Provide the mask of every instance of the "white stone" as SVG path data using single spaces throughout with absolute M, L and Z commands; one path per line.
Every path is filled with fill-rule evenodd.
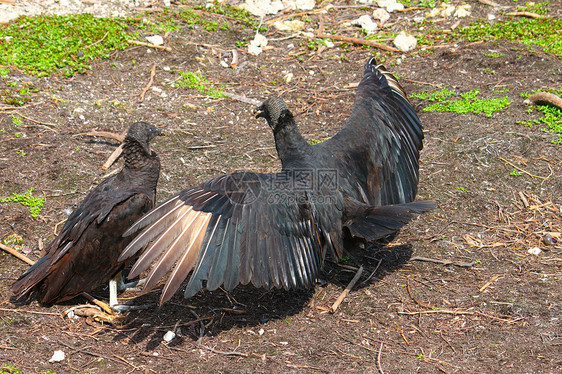
M 384 23 L 390 19 L 390 15 L 385 9 L 381 8 L 376 8 L 373 12 L 372 16 L 373 16 L 374 19 L 379 21 L 384 24 Z
M 280 31 L 290 31 L 295 32 L 304 29 L 305 25 L 306 24 L 302 21 L 298 20 L 288 20 L 284 21 L 278 21 L 273 23 L 273 26 L 277 28 Z
M 164 39 L 159 35 L 153 35 L 151 36 L 147 36 L 146 39 L 148 42 L 154 45 L 160 46 L 164 44 Z
M 264 16 L 268 14 L 275 14 L 284 9 L 284 5 L 281 1 L 261 0 L 247 0 L 240 6 L 245 9 L 254 15 L 259 16 Z
M 169 342 L 173 340 L 175 338 L 176 334 L 172 331 L 167 331 L 165 335 L 163 336 L 163 340 L 167 342 Z
M 491 13 L 487 15 L 487 19 L 491 21 L 492 20 L 496 19 L 496 16 L 493 14 Z
M 353 21 L 350 23 L 353 25 L 359 26 L 369 34 L 371 34 L 378 29 L 378 27 L 376 23 L 372 21 L 371 17 L 368 15 L 364 15 Z
M 468 9 L 460 7 L 455 11 L 454 16 L 454 17 L 459 18 L 463 18 L 467 17 L 471 15 L 471 13 Z
M 407 52 L 413 50 L 417 45 L 417 39 L 413 36 L 405 31 L 401 31 L 398 35 L 394 40 L 393 42 L 395 46 L 399 49 L 404 52 Z
M 335 46 L 335 45 L 332 41 L 326 40 L 325 39 L 325 44 L 327 48 L 334 48 Z
M 290 10 L 300 9 L 303 10 L 311 10 L 314 8 L 315 4 L 315 0 L 282 0 L 285 9 Z
M 542 252 L 540 248 L 536 247 L 533 247 L 528 250 L 529 255 L 530 254 L 538 256 L 541 252 Z
M 386 9 L 389 13 L 392 13 L 398 10 L 402 10 L 404 9 L 404 5 L 401 3 L 394 3 L 387 6 Z
M 266 37 L 260 34 L 257 34 L 255 38 L 249 43 L 248 48 L 248 52 L 253 55 L 257 55 L 261 54 L 263 50 L 262 47 L 265 47 L 268 43 L 268 41 Z
M 382 8 L 385 8 L 390 5 L 393 4 L 397 3 L 397 1 L 395 0 L 377 0 L 377 5 Z
M 63 361 L 65 358 L 65 353 L 61 350 L 55 350 L 52 357 L 49 361 L 50 363 Z
M 289 73 L 284 76 L 284 79 L 286 83 L 290 83 L 292 80 L 294 76 L 294 74 L 293 73 Z

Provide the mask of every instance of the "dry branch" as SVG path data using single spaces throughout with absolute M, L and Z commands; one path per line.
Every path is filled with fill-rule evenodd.
M 435 259 L 431 258 L 423 257 L 419 256 L 415 256 L 410 259 L 410 260 L 415 261 L 421 261 L 437 263 L 445 265 L 452 265 L 460 267 L 471 267 L 475 265 L 476 263 L 475 261 L 468 263 L 463 263 L 455 262 L 448 260 Z
M 339 35 L 325 34 L 321 32 L 317 32 L 316 37 L 324 39 L 328 38 L 334 40 L 341 41 L 352 44 L 365 45 L 369 46 L 383 50 L 393 52 L 400 52 L 400 50 L 396 48 L 380 43 L 371 40 L 367 40 L 358 38 Z
M 524 11 L 515 11 L 517 12 L 512 12 L 506 13 L 506 15 L 517 16 L 532 18 L 536 19 L 543 18 L 550 18 L 550 17 L 543 15 L 542 15 L 535 13 Z
M 118 134 L 110 132 L 93 130 L 89 132 L 84 135 L 92 136 L 101 137 L 112 139 L 121 142 L 123 142 L 125 135 L 123 134 Z
M 153 83 L 153 79 L 155 75 L 156 64 L 153 64 L 153 66 L 150 73 L 150 78 L 148 84 L 145 86 L 140 95 L 139 102 L 143 102 L 144 98 L 146 93 Z
M 361 266 L 355 275 L 346 288 L 340 295 L 334 303 L 330 309 L 331 313 L 335 313 L 339 306 L 350 291 L 357 282 L 359 279 L 363 271 L 363 266 Z
M 117 159 L 121 154 L 123 150 L 123 144 L 121 144 L 121 145 L 114 150 L 114 151 L 102 166 L 103 171 L 104 170 L 107 170 Z
M 556 95 L 550 93 L 542 92 L 537 92 L 532 95 L 523 102 L 526 104 L 544 105 L 545 104 L 554 106 L 562 110 L 562 99 Z
M 0 243 L 0 249 L 1 249 L 9 253 L 23 261 L 30 265 L 33 265 L 35 262 L 24 255 L 20 253 L 14 249 L 4 245 Z
M 165 50 L 170 52 L 173 50 L 169 47 L 161 46 L 143 42 L 134 40 L 127 40 L 128 43 L 147 47 Z

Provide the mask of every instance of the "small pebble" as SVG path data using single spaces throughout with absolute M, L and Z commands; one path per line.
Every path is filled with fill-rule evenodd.
M 547 245 L 554 245 L 559 241 L 551 235 L 547 233 L 543 238 L 543 243 Z
M 52 357 L 49 361 L 50 363 L 63 361 L 65 358 L 65 353 L 61 350 L 55 350 Z
M 530 248 L 528 251 L 529 254 L 535 255 L 537 256 L 542 252 L 540 248 L 536 247 L 532 247 L 534 248 Z
M 169 342 L 173 340 L 175 338 L 176 334 L 174 332 L 170 331 L 169 331 L 164 335 L 163 339 L 164 341 Z

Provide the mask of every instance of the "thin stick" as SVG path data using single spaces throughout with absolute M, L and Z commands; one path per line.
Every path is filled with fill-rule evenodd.
M 236 100 L 253 105 L 259 106 L 263 103 L 258 100 L 254 99 L 243 96 L 238 95 L 226 92 L 224 92 L 224 94 L 232 99 Z
M 478 292 L 480 293 L 487 289 L 490 285 L 500 277 L 500 274 L 496 274 L 485 284 L 480 288 Z
M 90 48 L 91 47 L 102 42 L 107 36 L 109 33 L 109 31 L 107 31 L 103 37 L 99 40 L 83 48 L 84 49 Z
M 25 116 L 19 112 L 17 112 L 15 113 L 23 118 L 38 124 L 44 125 L 52 127 L 57 127 L 57 125 L 52 123 L 46 122 L 42 122 L 29 117 Z M 55 131 L 52 129 L 51 129 L 51 130 Z
M 156 64 L 154 64 L 151 70 L 150 74 L 150 78 L 148 83 L 143 89 L 139 99 L 139 102 L 143 102 L 145 95 L 148 90 L 153 83 L 153 79 L 155 75 Z
M 114 151 L 106 161 L 103 165 L 102 168 L 103 170 L 107 170 L 117 159 L 121 154 L 123 150 L 123 144 L 121 144 L 121 145 L 114 150 Z
M 415 261 L 421 261 L 437 263 L 445 265 L 452 265 L 460 267 L 471 267 L 475 265 L 477 263 L 474 261 L 469 263 L 465 263 L 453 262 L 449 260 L 445 260 L 429 258 L 426 257 L 416 256 L 410 259 L 410 260 Z
M 546 104 L 554 106 L 562 110 L 562 99 L 556 95 L 550 93 L 542 92 L 537 92 L 529 97 L 523 102 L 526 104 L 538 104 L 542 105 Z
M 171 52 L 172 50 L 170 47 L 160 46 L 152 44 L 134 40 L 127 40 L 128 43 L 147 47 L 165 50 Z
M 545 180 L 549 178 L 547 177 L 543 177 L 535 175 L 523 169 L 518 167 L 512 163 L 501 157 L 498 157 L 499 159 L 512 166 L 516 169 L 534 178 L 544 179 Z
M 401 80 L 402 80 L 414 83 L 426 85 L 430 85 L 438 88 L 442 88 L 444 86 L 427 82 L 418 81 L 405 78 L 401 78 Z
M 112 139 L 123 143 L 124 137 L 123 133 L 122 135 L 110 132 L 93 130 L 89 132 L 84 135 L 101 137 Z
M 334 303 L 330 309 L 331 313 L 335 313 L 339 306 L 342 302 L 343 300 L 351 290 L 359 279 L 363 271 L 363 266 L 361 266 L 353 278 L 347 286 L 346 288 L 340 295 Z
M 381 355 L 383 347 L 383 343 L 381 341 L 381 343 L 377 357 L 377 363 L 378 369 L 380 373 L 380 374 L 384 374 L 384 371 L 382 370 L 381 359 Z
M 33 265 L 35 262 L 26 256 L 11 248 L 0 243 L 0 249 L 1 249 L 9 253 L 23 261 L 30 265 Z
M 371 46 L 383 50 L 393 52 L 400 52 L 400 50 L 396 48 L 380 43 L 375 42 L 371 40 L 367 40 L 358 38 L 350 37 L 339 35 L 330 35 L 319 32 L 315 35 L 318 38 L 323 38 L 323 39 L 327 38 L 335 40 L 342 41 L 347 43 Z
M 43 312 L 27 310 L 13 309 L 4 308 L 0 308 L 0 311 L 12 312 L 23 313 L 35 314 L 42 315 L 49 315 L 60 316 L 60 314 L 59 313 Z
M 514 12 L 510 12 L 505 14 L 513 16 L 518 16 L 532 18 L 536 19 L 541 18 L 550 18 L 550 17 L 543 15 L 542 15 L 535 13 L 524 11 L 518 11 Z

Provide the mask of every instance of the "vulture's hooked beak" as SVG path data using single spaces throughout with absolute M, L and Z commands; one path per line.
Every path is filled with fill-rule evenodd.
M 263 103 L 262 105 L 253 109 L 252 112 L 255 116 L 255 118 L 265 118 L 264 107 Z

